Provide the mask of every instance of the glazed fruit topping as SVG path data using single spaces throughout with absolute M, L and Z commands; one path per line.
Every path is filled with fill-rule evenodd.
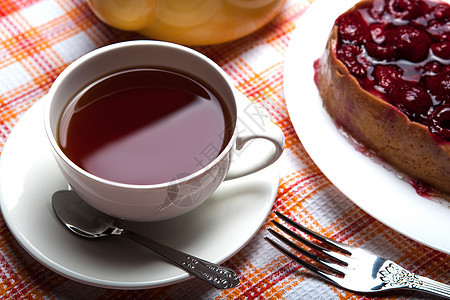
M 363 53 L 361 48 L 353 44 L 346 44 L 339 48 L 338 53 L 341 59 L 354 76 L 363 77 L 367 76 L 367 70 L 369 62 L 362 56 Z
M 430 131 L 438 135 L 447 140 L 449 140 L 450 138 L 450 104 L 445 104 L 447 105 L 442 105 L 440 106 L 435 110 L 431 113 Z
M 450 5 L 438 0 L 370 0 L 361 2 L 336 20 L 338 31 L 337 56 L 346 66 L 351 74 L 356 77 L 363 88 L 395 106 L 413 121 L 421 123 L 429 127 L 430 132 L 450 142 Z
M 438 4 L 434 9 L 434 13 L 436 17 L 437 20 L 443 20 L 445 21 L 449 19 L 450 17 L 450 6 L 445 4 Z
M 435 98 L 440 103 L 446 103 L 450 104 L 450 69 L 449 71 L 445 71 L 433 76 L 429 76 L 426 80 L 426 85 L 429 91 Z
M 369 56 L 374 58 L 378 60 L 382 60 L 391 61 L 395 59 L 396 57 L 396 53 L 394 49 L 394 47 L 381 45 L 372 42 L 368 42 L 365 44 L 365 48 Z
M 411 20 L 420 16 L 424 9 L 427 9 L 427 7 L 424 7 L 423 2 L 411 0 L 388 0 L 387 3 L 387 10 L 389 14 L 396 18 L 407 20 Z
M 394 84 L 402 79 L 404 73 L 402 69 L 397 66 L 391 65 L 377 65 L 374 67 L 374 71 L 373 73 L 378 84 L 382 89 L 382 92 L 386 93 L 387 91 L 391 91 L 394 86 Z
M 432 105 L 432 101 L 430 96 L 426 90 L 415 84 L 405 81 L 398 81 L 394 83 L 393 87 L 390 91 L 388 96 L 391 102 L 399 108 L 403 112 L 412 120 L 420 122 L 424 119 L 426 120 L 428 111 Z
M 386 28 L 387 33 L 386 44 L 391 47 L 395 49 L 396 58 L 401 59 L 405 59 L 414 62 L 419 62 L 427 58 L 428 56 L 431 43 L 431 39 L 426 31 L 407 25 L 403 25 L 401 26 L 393 26 L 387 29 Z
M 341 39 L 346 41 L 350 43 L 364 43 L 370 39 L 370 33 L 367 24 L 359 12 L 356 11 L 355 13 L 343 16 L 341 24 L 339 28 L 339 32 Z
M 449 60 L 450 58 L 450 41 L 443 41 L 445 42 L 440 42 L 432 44 L 431 47 L 432 53 L 436 56 L 442 59 Z

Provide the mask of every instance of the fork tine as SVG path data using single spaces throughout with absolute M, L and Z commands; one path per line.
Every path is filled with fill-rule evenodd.
M 313 231 L 303 226 L 296 222 L 295 222 L 283 214 L 275 210 L 275 214 L 281 219 L 290 225 L 294 227 L 304 233 L 309 235 L 322 242 L 326 244 L 334 247 L 338 249 L 347 255 L 351 255 L 352 254 L 350 250 L 351 248 L 350 246 L 343 244 L 328 238 Z
M 291 230 L 278 222 L 274 220 L 271 220 L 271 223 L 276 226 L 276 227 L 290 236 L 295 239 L 308 246 L 309 247 L 321 252 L 325 251 L 326 249 L 317 244 L 314 243 L 306 239 L 300 235 Z
M 345 261 L 347 257 L 342 254 L 338 253 L 322 247 L 321 246 L 306 239 L 300 235 L 291 230 L 290 229 L 274 220 L 270 220 L 276 227 L 296 240 L 301 243 L 309 247 L 310 248 L 314 249 L 323 255 L 327 258 L 325 261 L 330 262 L 335 262 L 348 267 L 348 263 Z M 297 250 L 301 252 L 301 250 Z
M 296 244 L 290 240 L 279 233 L 268 227 L 268 231 L 277 238 L 285 244 L 290 247 L 297 251 L 303 255 L 320 264 L 321 265 L 333 270 L 334 273 L 340 276 L 345 276 L 345 273 L 339 270 L 338 269 L 338 265 L 331 263 L 324 259 L 311 253 L 300 247 Z M 329 275 L 331 275 L 331 273 L 327 272 Z M 309 265 L 312 267 L 317 268 L 311 265 Z M 293 255 L 299 259 L 297 256 Z M 305 261 L 302 262 L 306 263 Z
M 319 269 L 307 262 L 301 259 L 287 250 L 283 247 L 271 239 L 267 237 L 265 237 L 265 241 L 266 240 L 274 247 L 282 253 L 290 258 L 308 270 L 322 278 L 329 281 L 336 282 L 336 279 L 339 279 L 335 275 L 325 272 Z

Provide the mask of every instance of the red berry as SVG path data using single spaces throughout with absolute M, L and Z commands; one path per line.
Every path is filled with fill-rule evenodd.
M 431 37 L 436 41 L 449 41 L 450 39 L 450 22 L 446 21 L 436 20 L 431 20 L 428 25 L 427 30 Z
M 397 54 L 397 57 L 405 59 L 414 62 L 419 62 L 423 60 L 428 57 L 430 44 L 431 44 L 431 39 L 425 31 L 418 29 L 408 25 L 403 25 L 401 26 L 391 27 L 387 30 L 386 45 L 393 46 Z
M 438 5 L 433 8 L 434 14 L 438 20 L 440 20 L 445 21 L 450 19 L 450 5 L 448 5 L 444 3 Z
M 435 96 L 437 100 L 442 101 L 449 101 L 450 99 L 450 70 L 447 70 L 436 75 L 428 77 L 426 80 L 426 85 L 431 94 Z
M 365 21 L 359 12 L 356 10 L 341 16 L 338 20 L 339 30 L 338 29 L 340 41 L 341 40 L 351 43 L 363 43 L 370 40 L 370 35 L 367 23 Z
M 411 0 L 387 0 L 387 11 L 395 18 L 406 20 L 411 20 L 420 17 L 428 11 L 428 7 L 423 1 Z
M 450 41 L 443 41 L 445 42 L 441 42 L 435 43 L 430 46 L 433 53 L 436 56 L 446 60 L 450 59 Z
M 428 76 L 432 76 L 437 74 L 442 71 L 443 71 L 443 65 L 438 62 L 434 61 L 432 61 L 427 63 L 421 68 L 420 68 L 422 71 L 422 77 Z
M 432 104 L 431 98 L 425 89 L 421 88 L 421 87 L 406 81 L 397 82 L 391 90 L 389 94 L 389 98 L 394 105 L 395 105 L 408 116 L 412 120 L 420 119 L 422 115 L 426 115 Z
M 370 32 L 372 40 L 376 43 L 379 44 L 383 43 L 385 41 L 386 37 L 384 29 L 384 26 L 380 24 L 371 24 L 369 27 Z
M 402 79 L 403 74 L 403 70 L 398 67 L 399 66 L 389 65 L 376 65 L 374 68 L 373 75 L 378 83 L 379 86 L 383 88 L 385 92 L 386 92 L 390 91 L 396 82 Z
M 365 45 L 366 50 L 369 55 L 370 56 L 380 61 L 386 60 L 387 61 L 391 61 L 395 59 L 396 57 L 395 51 L 393 47 L 389 46 L 385 46 L 376 44 L 372 42 L 367 42 Z
M 346 65 L 349 70 L 351 74 L 357 77 L 362 77 L 366 76 L 367 72 L 368 62 L 365 58 L 362 57 L 362 51 L 360 47 L 356 45 L 350 44 L 344 44 L 338 49 L 337 54 L 339 59 Z
M 435 134 L 446 140 L 450 141 L 450 103 L 445 105 L 441 105 L 432 112 L 428 118 L 429 122 L 428 126 L 430 131 Z
M 370 6 L 368 4 L 367 11 L 369 16 L 375 20 L 375 21 L 380 22 L 383 20 L 384 10 L 384 5 L 383 1 L 373 1 Z M 362 3 L 364 2 L 359 2 Z

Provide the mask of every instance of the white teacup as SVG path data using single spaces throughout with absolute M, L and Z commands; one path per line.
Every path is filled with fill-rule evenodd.
M 154 41 L 131 41 L 110 45 L 93 51 L 81 57 L 66 68 L 58 77 L 50 89 L 45 105 L 45 124 L 46 132 L 59 168 L 69 184 L 85 201 L 101 211 L 117 218 L 134 221 L 159 221 L 179 216 L 195 208 L 208 198 L 218 187 L 223 180 L 232 179 L 253 173 L 268 166 L 278 159 L 284 149 L 284 135 L 280 128 L 268 120 L 245 130 L 239 129 L 238 102 L 236 97 L 243 97 L 235 88 L 223 70 L 207 57 L 189 48 L 171 43 Z M 169 69 L 192 75 L 213 87 L 225 101 L 232 115 L 233 129 L 232 136 L 226 146 L 214 160 L 196 172 L 168 182 L 144 185 L 138 184 L 129 184 L 111 181 L 92 174 L 80 167 L 70 160 L 61 148 L 58 139 L 59 122 L 67 105 L 80 90 L 96 80 L 119 70 L 143 67 Z M 240 151 L 250 141 L 259 138 L 267 140 L 274 144 L 273 151 L 265 151 L 257 160 L 250 163 L 237 159 L 233 159 L 234 154 Z

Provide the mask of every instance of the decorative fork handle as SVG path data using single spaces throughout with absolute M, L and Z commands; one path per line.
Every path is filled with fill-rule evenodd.
M 389 260 L 385 262 L 386 267 L 379 271 L 380 278 L 384 283 L 384 289 L 393 289 L 400 288 L 426 292 L 431 294 L 438 295 L 443 297 L 450 298 L 450 286 L 430 279 L 413 273 L 407 270 L 393 262 Z
M 137 234 L 131 231 L 117 228 L 119 230 L 113 235 L 121 236 L 132 240 L 142 245 L 159 254 L 177 265 L 181 268 L 211 285 L 219 289 L 226 289 L 235 287 L 239 285 L 240 281 L 237 275 L 233 270 L 201 259 L 182 252 L 159 243 L 150 239 Z

